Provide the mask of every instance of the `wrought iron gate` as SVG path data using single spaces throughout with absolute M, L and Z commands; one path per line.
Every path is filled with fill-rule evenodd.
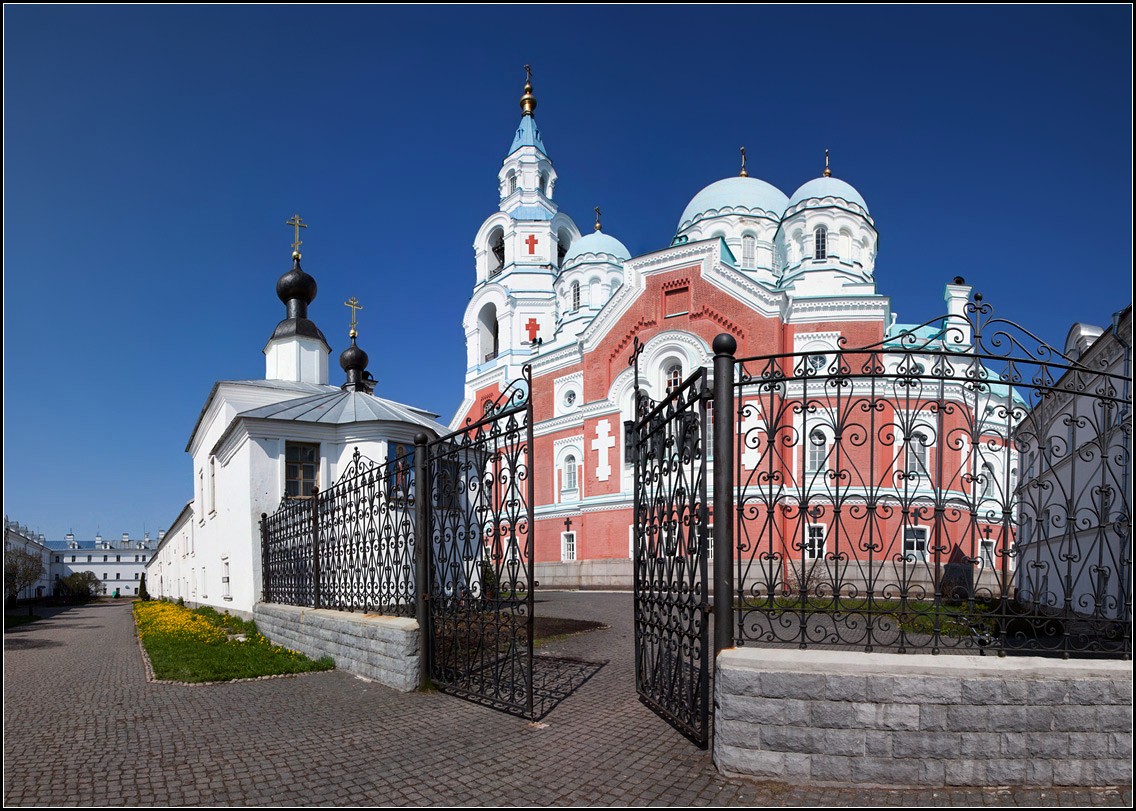
M 429 668 L 431 682 L 445 691 L 529 718 L 535 718 L 533 692 L 534 575 L 533 570 L 533 481 L 531 473 L 532 424 L 531 373 L 526 365 L 522 378 L 484 406 L 483 417 L 429 444 L 426 475 L 429 492 L 427 503 L 428 594 Z
M 633 426 L 633 456 L 635 465 L 634 594 L 636 682 L 640 700 L 703 749 L 709 744 L 709 619 L 707 559 L 709 544 L 706 470 L 707 448 L 707 375 L 701 368 L 656 405 L 638 390 L 638 357 L 641 346 L 636 339 L 632 362 L 636 367 L 636 420 Z

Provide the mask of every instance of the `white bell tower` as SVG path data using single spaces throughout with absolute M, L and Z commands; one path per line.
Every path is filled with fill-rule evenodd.
M 467 395 L 496 377 L 507 381 L 520 377 L 520 368 L 552 340 L 556 325 L 555 283 L 570 247 L 581 235 L 573 220 L 558 209 L 553 196 L 558 177 L 544 145 L 534 117 L 536 102 L 531 81 L 531 70 L 526 65 L 526 82 L 520 102 L 522 116 L 498 175 L 499 210 L 485 220 L 474 240 L 476 279 L 473 294 L 463 320 L 467 343 Z

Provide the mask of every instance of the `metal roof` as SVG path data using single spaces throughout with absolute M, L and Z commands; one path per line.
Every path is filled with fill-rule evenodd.
M 327 424 L 344 424 L 377 421 L 413 423 L 433 431 L 439 436 L 448 433 L 448 429 L 434 420 L 438 415 L 369 394 L 337 389 L 333 392 L 316 394 L 259 407 L 239 414 L 238 418 L 272 419 Z

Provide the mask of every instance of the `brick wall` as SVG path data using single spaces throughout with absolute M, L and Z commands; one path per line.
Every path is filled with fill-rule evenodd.
M 370 679 L 403 692 L 413 691 L 417 687 L 419 666 L 419 638 L 417 622 L 411 619 L 305 608 L 275 604 L 257 603 L 254 608 L 254 619 L 260 632 L 274 643 L 300 652 L 312 658 L 331 656 L 338 668 Z
M 1057 785 L 1088 786 L 1132 785 L 1132 662 L 1046 659 L 1034 657 L 937 656 L 742 648 L 722 652 L 717 661 L 714 761 L 724 773 L 805 783 L 926 786 Z

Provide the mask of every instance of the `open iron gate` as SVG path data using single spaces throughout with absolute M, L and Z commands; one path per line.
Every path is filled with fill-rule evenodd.
M 640 700 L 703 749 L 709 745 L 709 618 L 707 556 L 710 541 L 706 474 L 707 442 L 707 374 L 701 368 L 656 405 L 636 388 L 636 418 L 631 436 L 635 483 L 634 594 L 636 685 Z M 631 362 L 637 367 L 639 345 L 637 340 Z
M 428 561 L 426 578 L 429 672 L 432 683 L 447 692 L 529 718 L 535 718 L 533 691 L 534 580 L 533 563 L 533 479 L 531 473 L 532 426 L 531 372 L 526 365 L 522 377 L 485 406 L 481 418 L 429 444 L 424 464 L 429 498 L 424 500 Z

